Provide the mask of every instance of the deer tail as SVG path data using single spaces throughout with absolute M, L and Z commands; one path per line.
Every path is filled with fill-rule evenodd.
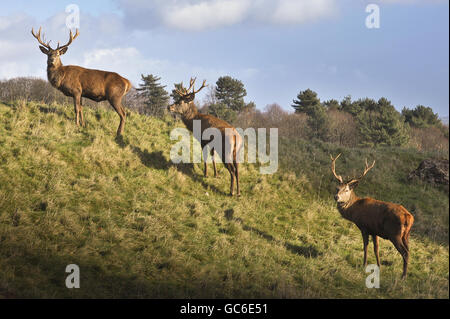
M 125 95 L 131 90 L 132 86 L 131 82 L 127 79 L 125 79 L 125 88 L 124 95 Z
M 239 134 L 239 133 L 236 132 L 235 136 L 234 134 L 234 149 L 233 158 L 236 163 L 239 156 L 239 158 L 241 158 L 241 154 L 240 153 L 243 146 L 243 140 Z

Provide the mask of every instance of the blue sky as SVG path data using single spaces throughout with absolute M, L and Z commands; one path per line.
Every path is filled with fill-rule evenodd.
M 45 78 L 46 59 L 30 34 L 31 27 L 37 28 L 42 25 L 47 38 L 55 41 L 67 41 L 68 33 L 65 9 L 68 4 L 77 4 L 81 10 L 79 38 L 75 40 L 62 60 L 64 64 L 76 64 L 86 67 L 115 71 L 128 78 L 137 86 L 141 73 L 159 75 L 170 90 L 174 82 L 187 81 L 192 75 L 213 84 L 219 76 L 230 75 L 243 81 L 248 92 L 247 101 L 254 101 L 261 110 L 270 103 L 277 103 L 287 110 L 299 91 L 309 88 L 317 92 L 321 100 L 335 98 L 339 100 L 350 94 L 354 100 L 361 97 L 379 98 L 385 95 L 400 111 L 404 106 L 412 108 L 419 104 L 432 107 L 440 116 L 449 116 L 449 33 L 448 1 L 428 0 L 381 0 L 376 1 L 352 0 L 161 0 L 32 1 L 17 0 L 12 3 L 0 2 L 0 79 L 18 76 L 36 76 Z M 380 9 L 380 29 L 369 29 L 365 27 L 366 9 L 368 3 L 377 3 Z

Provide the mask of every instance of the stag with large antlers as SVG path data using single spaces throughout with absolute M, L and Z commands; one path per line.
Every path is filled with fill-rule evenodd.
M 88 69 L 78 66 L 63 66 L 59 57 L 66 53 L 69 46 L 79 35 L 78 28 L 74 36 L 70 30 L 70 38 L 67 44 L 61 46 L 58 44 L 54 50 L 50 45 L 50 41 L 46 42 L 41 39 L 41 27 L 36 34 L 32 28 L 32 35 L 36 38 L 39 43 L 41 52 L 48 56 L 47 65 L 47 73 L 48 79 L 52 86 L 59 90 L 64 94 L 73 98 L 76 120 L 76 125 L 85 125 L 82 109 L 82 96 L 98 102 L 107 100 L 119 115 L 120 119 L 120 124 L 117 131 L 118 136 L 123 134 L 126 115 L 122 102 L 122 98 L 130 90 L 132 86 L 130 81 L 122 77 L 117 73 L 98 70 Z
M 406 277 L 409 257 L 409 237 L 411 228 L 414 222 L 414 217 L 401 205 L 388 202 L 379 201 L 371 198 L 359 198 L 354 191 L 360 181 L 375 164 L 375 161 L 369 166 L 366 158 L 364 173 L 358 178 L 354 178 L 344 182 L 342 177 L 336 173 L 335 167 L 335 163 L 341 154 L 334 158 L 331 155 L 331 169 L 333 174 L 340 183 L 336 190 L 335 198 L 339 212 L 346 219 L 355 223 L 362 233 L 364 248 L 364 267 L 367 263 L 367 249 L 370 235 L 372 237 L 377 264 L 380 268 L 379 251 L 379 237 L 390 240 L 401 255 L 403 259 L 403 271 L 402 278 Z
M 214 152 L 218 153 L 230 174 L 231 181 L 230 190 L 231 197 L 234 191 L 234 182 L 236 179 L 237 192 L 237 196 L 240 196 L 239 179 L 239 169 L 238 156 L 243 144 L 242 138 L 233 126 L 226 122 L 211 115 L 199 113 L 194 103 L 195 95 L 206 86 L 206 80 L 198 90 L 195 90 L 194 86 L 196 78 L 190 80 L 190 85 L 188 89 L 184 88 L 182 82 L 179 88 L 175 87 L 175 92 L 178 97 L 177 102 L 167 108 L 172 113 L 180 115 L 182 120 L 188 129 L 193 133 L 194 121 L 198 120 L 200 124 L 201 136 L 199 141 L 203 150 L 204 170 L 205 177 L 207 174 L 207 170 L 208 144 L 214 140 L 209 137 L 203 136 L 203 132 L 209 128 L 214 128 L 219 130 L 221 134 L 221 145 L 220 150 L 210 146 L 210 153 L 211 153 L 215 177 L 217 177 L 217 172 L 214 157 Z

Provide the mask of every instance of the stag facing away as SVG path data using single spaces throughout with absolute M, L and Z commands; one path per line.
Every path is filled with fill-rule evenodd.
M 74 36 L 70 30 L 70 37 L 67 44 L 61 46 L 58 44 L 54 50 L 50 45 L 50 40 L 46 43 L 41 38 L 41 27 L 36 34 L 32 28 L 32 35 L 36 38 L 39 43 L 41 52 L 47 55 L 47 77 L 52 86 L 59 90 L 64 94 L 73 98 L 74 107 L 76 118 L 76 124 L 84 126 L 85 124 L 82 108 L 82 97 L 88 98 L 97 102 L 107 100 L 119 115 L 120 119 L 120 123 L 117 132 L 118 137 L 123 134 L 126 116 L 125 110 L 122 104 L 122 97 L 128 93 L 132 86 L 130 81 L 116 73 L 112 72 L 90 69 L 71 65 L 63 66 L 61 62 L 60 56 L 66 53 L 73 40 L 77 38 L 79 34 L 78 29 Z
M 211 147 L 211 153 L 215 176 L 217 176 L 216 166 L 214 159 L 214 152 L 218 152 L 222 161 L 229 172 L 231 180 L 230 187 L 230 195 L 233 196 L 234 190 L 234 184 L 236 180 L 236 186 L 237 196 L 240 196 L 239 177 L 239 158 L 240 152 L 243 146 L 243 139 L 234 127 L 228 123 L 209 114 L 203 114 L 198 111 L 194 103 L 195 95 L 197 93 L 206 86 L 206 80 L 198 90 L 194 89 L 195 78 L 190 80 L 190 86 L 188 89 L 184 88 L 182 82 L 180 88 L 174 89 L 179 98 L 176 103 L 169 106 L 168 110 L 173 113 L 180 115 L 183 122 L 186 126 L 188 130 L 193 131 L 195 121 L 199 121 L 200 125 L 200 136 L 197 137 L 202 147 L 205 168 L 204 169 L 205 176 L 207 176 L 207 159 L 208 155 L 207 148 L 213 140 L 204 138 L 204 132 L 212 128 L 218 131 L 221 139 L 217 148 Z

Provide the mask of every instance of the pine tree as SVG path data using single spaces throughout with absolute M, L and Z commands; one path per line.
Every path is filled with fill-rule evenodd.
M 151 74 L 146 76 L 142 75 L 141 76 L 142 83 L 139 84 L 140 87 L 136 89 L 138 92 L 138 97 L 144 98 L 145 107 L 145 114 L 156 116 L 162 116 L 164 113 L 169 101 L 169 96 L 167 92 L 164 88 L 159 82 L 161 78 L 155 76 Z
M 292 106 L 295 110 L 296 113 L 306 113 L 308 116 L 308 124 L 311 130 L 310 135 L 317 138 L 324 140 L 328 139 L 329 128 L 329 124 L 325 106 L 322 105 L 319 98 L 317 97 L 317 93 L 309 89 L 305 90 L 306 91 L 301 91 L 297 96 L 297 100 L 293 100 Z
M 208 113 L 221 119 L 229 123 L 231 123 L 235 121 L 237 117 L 237 112 L 231 109 L 226 105 L 223 103 L 218 103 L 209 105 L 208 108 Z
M 315 108 L 316 108 L 320 105 L 320 101 L 318 97 L 317 98 L 317 93 L 309 89 L 304 90 L 306 91 L 300 91 L 300 92 L 297 96 L 297 100 L 293 100 L 293 102 L 292 106 L 295 110 L 296 113 L 305 113 L 309 115 L 311 115 L 311 114 Z
M 411 110 L 403 107 L 402 114 L 404 117 L 406 122 L 411 126 L 419 128 L 423 128 L 432 126 L 439 127 L 443 125 L 439 118 L 433 111 L 430 107 L 426 107 L 422 105 L 417 105 L 415 109 Z
M 230 109 L 234 111 L 239 112 L 243 110 L 246 106 L 244 99 L 247 93 L 242 82 L 229 76 L 223 76 L 218 79 L 216 83 L 216 90 L 215 95 L 220 104 L 225 105 Z
M 179 103 L 181 99 L 180 95 L 177 93 L 177 89 L 178 90 L 182 91 L 183 87 L 181 81 L 180 83 L 176 83 L 174 84 L 175 88 L 172 91 L 170 95 L 171 98 L 173 99 L 174 103 Z
M 376 146 L 380 145 L 395 146 L 401 146 L 408 142 L 409 136 L 408 127 L 404 122 L 401 115 L 395 110 L 390 101 L 383 97 L 377 103 L 376 111 L 370 110 L 365 110 L 361 111 L 357 118 L 362 139 L 362 144 L 368 146 Z
M 344 111 L 351 114 L 351 115 L 356 116 L 360 113 L 363 109 L 359 102 L 360 101 L 352 101 L 351 97 L 352 96 L 348 95 L 341 101 L 340 106 L 340 110 Z
M 330 99 L 330 100 L 323 102 L 323 104 L 327 109 L 329 111 L 335 111 L 340 109 L 340 102 L 335 99 Z

